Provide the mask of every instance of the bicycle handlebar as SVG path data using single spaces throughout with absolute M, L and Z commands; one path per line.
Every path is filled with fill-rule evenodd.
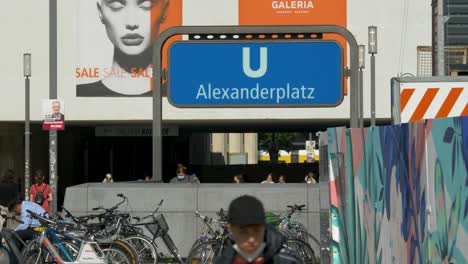
M 287 205 L 287 207 L 293 209 L 293 210 L 297 210 L 302 211 L 306 206 L 305 204 L 299 205 L 293 204 L 295 205 Z
M 108 213 L 112 213 L 118 209 L 118 207 L 126 201 L 127 201 L 127 197 L 124 194 L 120 193 L 116 196 L 122 198 L 122 201 L 121 201 L 112 207 L 108 209 L 107 209 L 100 205 L 100 206 L 90 209 L 93 211 L 101 210 L 105 210 L 107 214 Z
M 44 223 L 50 225 L 54 225 L 57 223 L 53 221 L 33 212 L 29 210 L 26 210 L 27 213 L 33 218 L 37 219 L 39 222 Z
M 197 217 L 203 220 L 206 225 L 211 224 L 211 223 L 223 225 L 227 224 L 227 222 L 225 221 L 216 220 L 212 218 L 210 218 L 206 216 L 201 215 L 197 210 L 195 213 L 196 217 Z

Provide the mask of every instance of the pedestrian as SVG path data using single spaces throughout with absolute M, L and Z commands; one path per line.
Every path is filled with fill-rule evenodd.
M 50 213 L 50 209 L 49 204 L 52 200 L 53 199 L 52 192 L 50 185 L 44 182 L 45 178 L 43 174 L 42 170 L 37 170 L 35 173 L 35 181 L 36 183 L 31 186 L 30 191 L 30 197 L 29 197 L 31 202 L 34 202 L 41 206 L 49 215 Z
M 105 183 L 113 183 L 113 178 L 111 174 L 109 173 L 107 173 L 105 178 L 104 178 L 102 182 Z
M 27 211 L 28 210 L 41 216 L 48 218 L 48 214 L 44 208 L 33 202 L 25 201 L 14 200 L 9 204 L 8 208 L 9 212 L 21 217 L 22 224 L 21 224 L 15 228 L 15 232 L 22 240 L 26 242 L 33 239 L 37 233 L 32 228 L 41 226 L 38 220 L 31 217 Z M 20 248 L 21 250 L 21 243 L 17 243 Z
M 10 201 L 14 199 L 18 199 L 21 195 L 20 194 L 20 187 L 16 182 L 16 177 L 14 172 L 12 169 L 8 169 L 3 175 L 0 180 L 0 204 L 5 205 L 7 206 Z
M 316 182 L 315 178 L 314 177 L 314 173 L 310 172 L 309 172 L 307 176 L 306 174 L 304 181 L 305 179 L 305 183 L 310 184 L 315 184 Z
M 245 182 L 242 174 L 237 174 L 239 175 L 235 175 L 233 178 L 233 183 L 238 184 L 243 183 Z
M 262 180 L 261 184 L 274 184 L 275 182 L 273 180 L 273 175 L 274 174 L 270 173 L 266 176 L 268 177 L 263 181 Z
M 199 184 L 200 182 L 198 178 L 193 174 L 191 175 L 187 175 L 187 168 L 183 165 L 178 163 L 176 171 L 176 175 L 175 177 L 171 179 L 170 183 L 192 183 Z
M 151 176 L 145 176 L 145 181 L 151 181 Z
M 12 169 L 8 169 L 2 178 L 1 177 L 0 183 L 5 184 L 15 184 L 15 178 L 14 171 Z
M 280 175 L 278 181 L 279 184 L 285 184 L 286 183 L 285 176 L 284 175 Z
M 298 264 L 303 262 L 293 252 L 283 246 L 287 239 L 272 227 L 266 225 L 264 208 L 262 204 L 259 200 L 252 196 L 244 195 L 233 200 L 230 205 L 228 211 L 228 227 L 233 241 L 228 241 L 226 245 L 219 256 L 215 258 L 213 264 Z

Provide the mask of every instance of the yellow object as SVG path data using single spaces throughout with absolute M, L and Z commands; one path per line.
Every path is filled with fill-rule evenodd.
M 45 229 L 45 227 L 35 227 L 32 229 L 36 232 L 43 232 Z
M 278 160 L 281 161 L 283 161 L 285 163 L 291 163 L 291 152 L 281 151 L 280 150 Z M 270 158 L 268 152 L 263 151 L 259 151 L 259 155 L 258 157 L 259 161 L 270 161 Z M 307 159 L 307 155 L 305 152 L 305 150 L 300 150 L 299 153 L 299 163 L 305 163 Z M 318 152 L 317 150 L 316 153 L 314 157 L 316 161 L 319 161 L 319 157 Z

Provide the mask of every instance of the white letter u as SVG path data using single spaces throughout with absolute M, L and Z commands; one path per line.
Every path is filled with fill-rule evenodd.
M 251 69 L 250 60 L 250 48 L 244 46 L 243 51 L 243 70 L 246 75 L 252 78 L 259 78 L 265 75 L 267 70 L 268 63 L 267 54 L 267 48 L 265 47 L 261 47 L 260 50 L 260 64 L 259 68 L 255 71 Z

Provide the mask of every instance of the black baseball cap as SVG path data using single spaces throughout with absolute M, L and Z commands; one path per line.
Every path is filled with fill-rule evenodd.
M 265 213 L 264 208 L 261 202 L 257 198 L 248 195 L 244 195 L 233 200 L 229 206 L 228 215 L 228 223 L 231 224 L 240 226 L 255 225 L 265 225 Z

